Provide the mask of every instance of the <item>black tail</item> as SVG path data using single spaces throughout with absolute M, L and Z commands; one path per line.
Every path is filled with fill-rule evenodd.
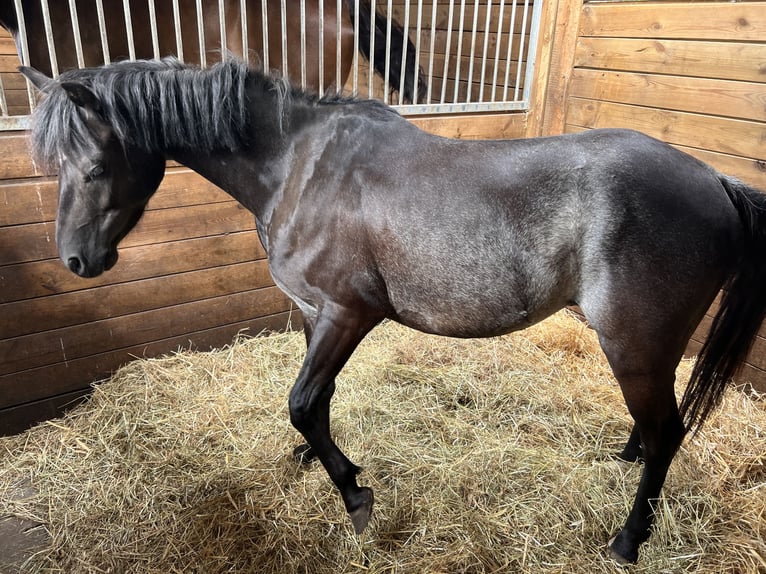
M 415 64 L 416 48 L 411 40 L 406 36 L 403 27 L 393 20 L 391 21 L 390 58 L 388 78 L 391 89 L 402 92 L 403 100 L 412 103 L 420 103 L 424 101 L 427 91 L 427 81 L 421 66 L 417 71 L 417 99 L 415 99 L 415 85 L 416 81 Z M 372 31 L 371 10 L 370 2 L 363 0 L 359 2 L 359 48 L 367 59 L 371 62 L 376 72 L 385 78 L 387 18 L 376 11 L 374 20 L 375 30 L 375 50 L 374 59 L 370 59 L 370 40 Z M 406 40 L 407 45 L 404 81 L 404 87 L 400 86 L 403 55 L 403 47 Z M 355 0 L 346 0 L 352 21 L 355 13 Z
M 681 412 L 688 429 L 699 429 L 713 409 L 717 406 L 727 385 L 747 357 L 766 314 L 766 195 L 731 177 L 720 175 L 720 181 L 738 212 L 742 222 L 744 233 L 743 249 L 738 267 L 724 289 L 720 308 L 713 321 L 709 335 L 700 352 L 680 407 Z

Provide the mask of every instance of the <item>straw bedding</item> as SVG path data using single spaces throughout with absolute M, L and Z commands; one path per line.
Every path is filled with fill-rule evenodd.
M 46 523 L 52 543 L 24 567 L 29 572 L 243 573 L 434 572 L 611 572 L 619 570 L 605 557 L 605 543 L 626 517 L 639 477 L 640 465 L 615 462 L 614 455 L 630 433 L 630 418 L 592 332 L 564 312 L 529 330 L 498 339 L 456 340 L 427 336 L 390 323 L 377 328 L 360 347 L 339 378 L 333 406 L 333 430 L 336 441 L 363 470 L 359 481 L 376 489 L 373 522 L 362 536 L 355 535 L 338 496 L 320 465 L 300 469 L 289 454 L 300 439 L 289 423 L 287 396 L 305 349 L 300 332 L 241 339 L 229 348 L 209 353 L 179 353 L 163 359 L 134 361 L 97 388 L 90 401 L 67 416 L 15 437 L 0 439 L 0 511 Z M 766 405 L 742 393 L 729 391 L 724 404 L 699 435 L 686 441 L 674 462 L 660 502 L 656 527 L 633 572 L 766 572 Z M 38 494 L 23 500 L 9 500 L 9 493 L 30 481 Z M 683 362 L 678 377 L 687 377 L 691 364 Z

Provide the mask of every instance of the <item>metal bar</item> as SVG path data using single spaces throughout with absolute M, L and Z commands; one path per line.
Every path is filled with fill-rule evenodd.
M 435 43 L 437 8 L 437 4 L 436 0 L 432 0 L 431 34 L 429 52 L 429 60 L 428 83 L 426 99 L 429 104 L 431 102 L 432 94 L 434 60 Z
M 318 52 L 319 56 L 318 69 L 318 80 L 319 94 L 324 94 L 324 16 L 324 0 L 319 0 L 319 9 L 318 20 L 319 32 L 318 36 L 319 42 Z
M 487 9 L 484 32 L 484 42 L 482 56 L 482 63 L 480 79 L 480 84 L 479 101 L 484 101 L 484 90 L 486 69 L 488 48 L 489 32 L 491 23 L 492 1 L 489 0 L 487 4 Z M 500 43 L 500 37 L 498 37 L 496 42 Z
M 502 33 L 502 23 L 504 15 L 505 0 L 500 0 L 500 10 L 498 18 L 497 39 L 495 53 L 495 60 L 493 74 L 491 102 L 496 101 L 496 91 L 500 60 L 500 52 Z M 510 44 L 513 40 L 513 36 L 511 35 L 508 40 Z
M 447 30 L 447 38 L 445 50 L 444 66 L 442 80 L 442 88 L 440 101 L 441 105 L 445 103 L 448 72 L 449 59 L 451 46 L 454 6 L 454 0 L 450 0 L 449 12 Z
M 285 79 L 288 75 L 287 50 L 287 35 L 286 12 L 286 0 L 281 0 L 281 11 L 282 49 L 281 59 L 282 67 L 282 74 Z
M 512 0 L 511 11 L 512 11 L 509 28 L 509 41 L 507 49 L 506 64 L 506 68 L 504 82 L 502 101 L 507 99 L 509 76 L 512 60 L 512 51 L 513 37 L 517 7 L 517 0 Z
M 82 40 L 79 25 L 79 19 L 75 0 L 69 0 L 69 5 L 75 49 L 79 69 L 85 67 L 85 64 L 82 45 Z
M 9 116 L 9 112 L 6 98 L 5 93 L 5 89 L 3 83 L 1 75 L 0 77 L 0 115 L 4 117 Z
M 456 59 L 456 66 L 454 90 L 453 101 L 458 102 L 461 65 L 462 51 L 462 38 L 464 27 L 465 0 L 461 0 L 459 25 L 458 30 L 458 45 Z
M 133 33 L 132 16 L 130 6 L 130 0 L 123 0 L 124 17 L 126 26 L 126 31 L 128 46 L 129 59 L 134 60 L 136 59 L 134 38 Z
M 524 6 L 521 31 L 521 39 L 519 49 L 519 53 L 517 61 L 517 74 L 514 89 L 514 100 L 518 99 L 520 89 L 522 66 L 524 55 L 524 38 L 526 34 L 526 28 L 529 4 L 529 0 L 524 0 Z
M 155 4 L 155 0 L 148 0 L 149 13 L 150 17 L 150 26 L 152 39 L 153 55 L 155 59 L 160 59 L 159 40 L 157 26 L 156 9 Z
M 469 60 L 469 67 L 467 81 L 466 101 L 470 102 L 472 98 L 472 87 L 475 51 L 478 22 L 479 2 L 476 0 L 474 2 L 474 11 L 472 25 L 471 46 Z
M 418 103 L 419 83 L 420 76 L 419 72 L 420 68 L 421 35 L 423 0 L 418 0 L 418 5 L 416 25 L 415 57 L 415 59 L 413 74 L 413 104 Z
M 405 10 L 403 29 L 403 34 L 401 58 L 399 87 L 398 102 L 399 106 L 403 104 L 403 88 L 405 84 L 406 74 L 406 68 L 409 33 L 409 22 L 410 0 L 405 0 L 404 10 Z M 389 20 L 393 17 L 389 12 Z
M 525 101 L 513 101 L 509 102 L 497 102 L 493 103 L 487 102 L 459 103 L 405 105 L 399 106 L 392 106 L 401 114 L 407 116 L 434 114 L 469 113 L 482 112 L 493 112 L 510 111 L 527 109 L 529 103 Z
M 301 88 L 305 90 L 307 82 L 306 57 L 306 0 L 300 0 L 300 34 L 301 56 Z M 285 54 L 283 54 L 283 58 L 285 58 Z
M 49 7 L 47 0 L 41 0 L 41 5 L 45 31 L 52 74 L 54 78 L 59 75 L 58 65 L 57 60 L 51 23 Z
M 539 32 L 540 28 L 542 11 L 542 2 L 534 2 L 533 7 L 532 18 L 529 35 L 529 47 L 526 65 L 526 72 L 522 99 L 529 101 L 530 99 L 533 80 L 537 53 Z
M 202 4 L 202 0 L 196 0 L 197 27 L 198 33 L 199 59 L 199 64 L 201 68 L 206 68 L 205 36 L 204 25 L 203 17 L 204 17 Z
M 23 7 L 20 0 L 14 0 L 15 7 L 17 16 L 17 20 L 19 28 L 18 35 L 19 46 L 18 47 L 21 63 L 26 66 L 30 65 L 29 49 L 28 45 Z M 30 112 L 34 110 L 36 101 L 33 87 L 30 81 L 26 81 L 28 101 L 30 108 Z
M 376 14 L 375 0 L 370 0 L 370 21 L 371 25 L 370 42 L 370 48 L 369 52 L 370 56 L 368 71 L 368 97 L 373 99 L 374 73 L 375 47 Z
M 242 35 L 242 56 L 247 66 L 249 66 L 250 62 L 249 57 L 249 41 L 248 34 L 247 11 L 247 0 L 240 0 L 240 20 Z
M 267 0 L 261 0 L 262 31 L 263 48 L 262 59 L 263 70 L 268 74 L 270 70 L 269 57 L 269 33 Z
M 10 116 L 0 117 L 0 131 L 18 131 L 31 129 L 31 116 L 27 115 L 28 116 Z
M 352 86 L 352 94 L 355 98 L 358 93 L 358 72 L 359 60 L 358 56 L 359 48 L 359 0 L 355 0 L 354 21 L 353 25 L 354 27 L 354 46 L 353 61 L 352 65 L 353 69 Z
M 336 92 L 341 93 L 343 87 L 342 83 L 341 72 L 342 59 L 341 56 L 342 44 L 341 40 L 342 30 L 342 0 L 337 0 L 336 7 Z
M 384 73 L 384 95 L 383 99 L 384 103 L 388 103 L 388 95 L 390 87 L 389 77 L 390 71 L 391 40 L 392 26 L 392 0 L 388 0 L 387 4 L 386 27 L 386 49 Z
M 228 54 L 228 47 L 227 40 L 226 21 L 224 0 L 219 0 L 218 3 L 219 30 L 220 34 L 221 58 L 222 61 L 227 59 Z
M 176 54 L 180 61 L 184 62 L 184 57 L 182 33 L 180 17 L 179 0 L 173 0 L 174 32 L 175 30 L 176 44 Z

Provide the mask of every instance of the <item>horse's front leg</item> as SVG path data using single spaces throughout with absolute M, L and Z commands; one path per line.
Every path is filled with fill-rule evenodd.
M 331 310 L 325 309 L 313 324 L 312 332 L 308 340 L 307 354 L 297 380 L 290 394 L 289 406 L 292 425 L 306 438 L 309 449 L 304 449 L 303 456 L 315 456 L 319 458 L 328 474 L 339 490 L 356 532 L 361 533 L 367 525 L 372 512 L 373 496 L 371 489 L 357 486 L 356 476 L 361 470 L 349 460 L 333 441 L 330 434 L 330 402 L 335 389 L 335 378 L 362 339 L 381 320 L 333 306 Z

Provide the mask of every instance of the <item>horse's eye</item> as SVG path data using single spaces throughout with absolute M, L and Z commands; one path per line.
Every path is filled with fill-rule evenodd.
M 104 174 L 104 167 L 100 164 L 99 164 L 92 168 L 88 174 L 88 178 L 89 180 L 93 180 L 98 178 Z

